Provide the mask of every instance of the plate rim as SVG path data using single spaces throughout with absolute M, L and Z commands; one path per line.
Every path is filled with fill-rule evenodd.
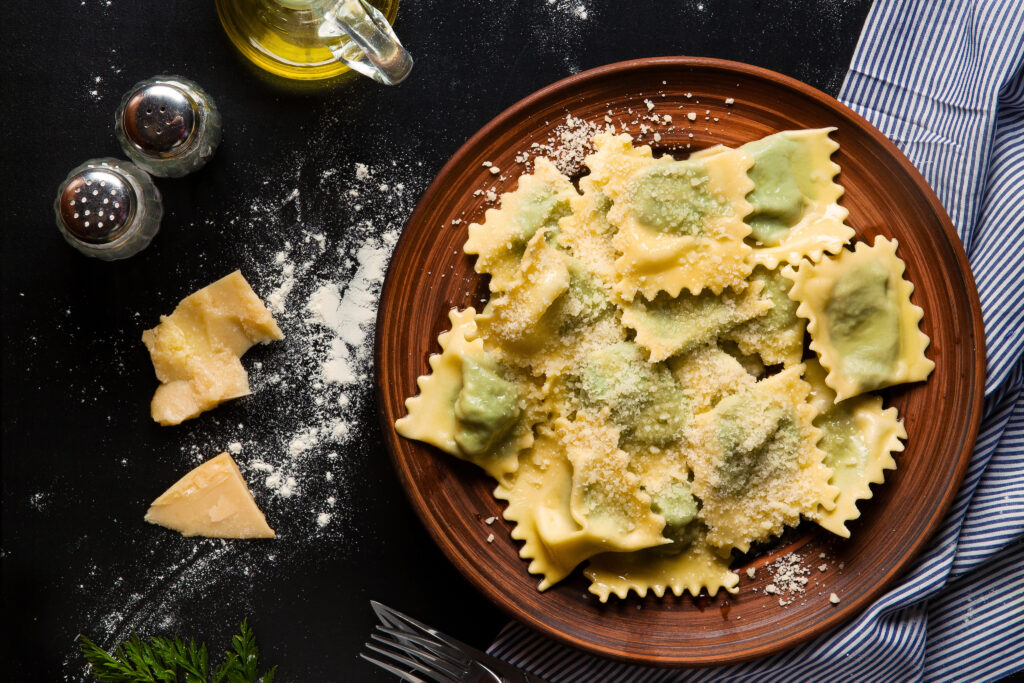
M 603 65 L 562 78 L 516 101 L 487 122 L 452 154 L 430 183 L 407 220 L 392 253 L 381 291 L 375 325 L 374 358 L 374 397 L 388 455 L 406 496 L 420 521 L 447 559 L 478 592 L 516 621 L 556 641 L 588 654 L 631 664 L 665 668 L 710 667 L 742 663 L 785 651 L 853 620 L 904 575 L 938 531 L 960 489 L 972 457 L 982 418 L 986 361 L 984 326 L 977 286 L 962 243 L 947 212 L 926 180 L 898 147 L 856 111 L 826 93 L 796 79 L 765 68 L 731 60 L 690 56 L 664 56 L 633 59 Z M 492 583 L 467 569 L 449 539 L 432 526 L 426 514 L 426 499 L 414 494 L 413 481 L 397 454 L 397 436 L 383 409 L 385 388 L 381 369 L 383 349 L 381 331 L 392 289 L 397 286 L 391 271 L 407 234 L 405 228 L 427 210 L 434 196 L 442 191 L 444 179 L 477 144 L 509 120 L 548 97 L 586 82 L 625 72 L 667 68 L 690 69 L 698 68 L 740 73 L 788 88 L 840 111 L 860 124 L 862 129 L 891 155 L 917 188 L 940 223 L 955 258 L 968 295 L 973 341 L 974 380 L 968 405 L 968 423 L 953 476 L 925 528 L 901 559 L 878 581 L 876 587 L 829 616 L 794 634 L 783 646 L 767 645 L 752 648 L 741 654 L 701 659 L 670 657 L 653 660 L 650 656 L 603 648 L 566 634 L 521 611 Z

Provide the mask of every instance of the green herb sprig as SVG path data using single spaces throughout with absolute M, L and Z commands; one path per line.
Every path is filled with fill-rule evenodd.
M 232 637 L 232 649 L 226 652 L 224 660 L 212 672 L 206 643 L 197 644 L 195 640 L 184 641 L 179 638 L 153 637 L 146 643 L 134 631 L 128 640 L 117 645 L 112 653 L 108 653 L 84 635 L 79 637 L 82 654 L 91 666 L 98 681 L 114 683 L 273 683 L 277 666 L 272 667 L 262 675 L 258 675 L 259 655 L 254 633 L 244 619 L 240 626 L 240 632 Z

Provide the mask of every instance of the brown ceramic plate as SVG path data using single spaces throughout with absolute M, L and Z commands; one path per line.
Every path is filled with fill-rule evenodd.
M 945 212 L 923 179 L 896 147 L 857 114 L 825 94 L 785 76 L 739 63 L 699 58 L 653 58 L 608 65 L 564 79 L 520 101 L 485 126 L 456 153 L 423 196 L 397 244 L 383 290 L 376 336 L 376 380 L 386 442 L 401 482 L 428 531 L 453 564 L 492 601 L 516 619 L 564 643 L 598 654 L 636 663 L 669 666 L 722 665 L 778 652 L 844 623 L 881 595 L 909 566 L 940 524 L 968 465 L 980 420 L 984 369 L 982 319 L 976 290 L 962 247 Z M 835 126 L 844 203 L 859 239 L 872 242 L 877 234 L 898 238 L 907 276 L 915 285 L 914 300 L 925 312 L 922 329 L 932 339 L 927 354 L 937 365 L 929 381 L 885 391 L 887 404 L 897 406 L 909 434 L 905 452 L 897 456 L 898 468 L 862 507 L 863 516 L 851 524 L 852 539 L 841 540 L 807 522 L 740 566 L 739 594 L 713 597 L 613 598 L 605 606 L 589 593 L 580 571 L 541 594 L 501 516 L 503 505 L 492 497 L 493 482 L 473 466 L 423 444 L 399 438 L 391 425 L 405 413 L 404 400 L 417 392 L 416 377 L 428 372 L 427 356 L 438 351 L 437 335 L 448 328 L 447 312 L 453 307 L 481 306 L 487 288 L 462 250 L 468 222 L 482 220 L 487 200 L 475 190 L 511 191 L 523 169 L 514 159 L 534 142 L 545 143 L 567 114 L 601 123 L 610 109 L 614 121 L 632 122 L 647 114 L 646 98 L 654 105 L 654 113 L 672 115 L 674 126 L 653 126 L 662 136 L 659 144 L 650 132 L 641 139 L 663 152 L 677 153 L 721 143 L 738 145 L 784 129 Z M 769 572 L 760 569 L 752 581 L 743 571 L 795 551 L 813 568 L 807 590 L 785 607 L 763 591 Z M 481 165 L 487 160 L 501 168 L 500 178 Z M 827 554 L 825 573 L 817 569 L 822 551 Z M 836 607 L 828 602 L 832 591 L 842 599 Z M 700 114 L 692 124 L 684 115 L 692 111 Z M 491 527 L 482 520 L 499 517 Z M 640 125 L 629 125 L 635 137 Z

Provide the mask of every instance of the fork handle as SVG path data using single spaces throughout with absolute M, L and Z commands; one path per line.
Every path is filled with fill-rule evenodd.
M 470 668 L 460 683 L 548 683 L 544 679 L 514 667 L 506 662 L 499 660 L 493 661 L 494 667 L 489 666 L 490 662 L 485 663 L 475 658 L 470 664 Z

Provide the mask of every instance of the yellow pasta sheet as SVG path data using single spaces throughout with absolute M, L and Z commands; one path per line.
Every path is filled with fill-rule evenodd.
M 792 284 L 778 269 L 770 271 L 759 265 L 750 276 L 751 286 L 761 285 L 761 297 L 773 305 L 755 317 L 738 325 L 724 334 L 725 338 L 735 342 L 744 354 L 758 356 L 765 365 L 782 364 L 788 366 L 801 362 L 806 321 L 796 314 L 797 304 L 787 296 Z
M 516 478 L 495 489 L 495 496 L 509 502 L 503 517 L 516 523 L 511 537 L 525 542 L 519 555 L 530 560 L 529 571 L 543 576 L 538 589 L 544 590 L 568 575 L 578 564 L 598 553 L 610 551 L 626 552 L 670 543 L 661 534 L 664 520 L 650 510 L 650 497 L 641 490 L 638 477 L 628 470 L 629 456 L 617 447 L 619 431 L 593 416 L 578 415 L 574 422 L 559 418 L 550 429 L 541 429 L 533 448 L 524 454 Z
M 729 569 L 729 560 L 721 558 L 702 537 L 684 550 L 674 554 L 667 554 L 658 548 L 648 549 L 633 553 L 604 553 L 591 559 L 583 574 L 591 581 L 588 590 L 605 603 L 611 594 L 624 599 L 631 590 L 641 597 L 646 596 L 649 590 L 661 598 L 668 589 L 678 597 L 685 591 L 696 597 L 703 588 L 710 595 L 715 595 L 721 588 L 730 593 L 736 593 L 740 577 Z
M 709 411 L 727 396 L 746 393 L 754 387 L 756 380 L 751 374 L 747 372 L 737 359 L 714 344 L 710 344 L 699 348 L 686 355 L 670 359 L 669 364 L 674 374 L 680 382 L 690 402 L 690 410 L 696 415 Z
M 695 295 L 683 291 L 673 299 L 661 293 L 652 301 L 635 300 L 623 307 L 622 324 L 636 331 L 636 342 L 650 353 L 650 360 L 656 362 L 678 354 L 684 354 L 698 347 L 715 341 L 741 323 L 757 318 L 774 308 L 771 300 L 760 296 L 763 288 L 763 282 L 755 281 L 741 287 L 740 291 L 728 289 L 717 295 L 708 289 Z
M 817 361 L 807 360 L 804 378 L 811 386 L 811 402 L 820 413 L 813 423 L 824 433 L 819 445 L 825 454 L 825 463 L 832 471 L 831 483 L 840 489 L 834 510 L 828 511 L 821 507 L 810 517 L 827 530 L 847 539 L 851 534 L 845 523 L 861 517 L 857 502 L 872 498 L 871 484 L 883 484 L 886 470 L 895 470 L 897 465 L 891 453 L 904 450 L 901 440 L 908 437 L 894 407 L 883 409 L 881 396 L 863 395 L 835 403 L 836 394 L 825 384 L 825 371 Z

